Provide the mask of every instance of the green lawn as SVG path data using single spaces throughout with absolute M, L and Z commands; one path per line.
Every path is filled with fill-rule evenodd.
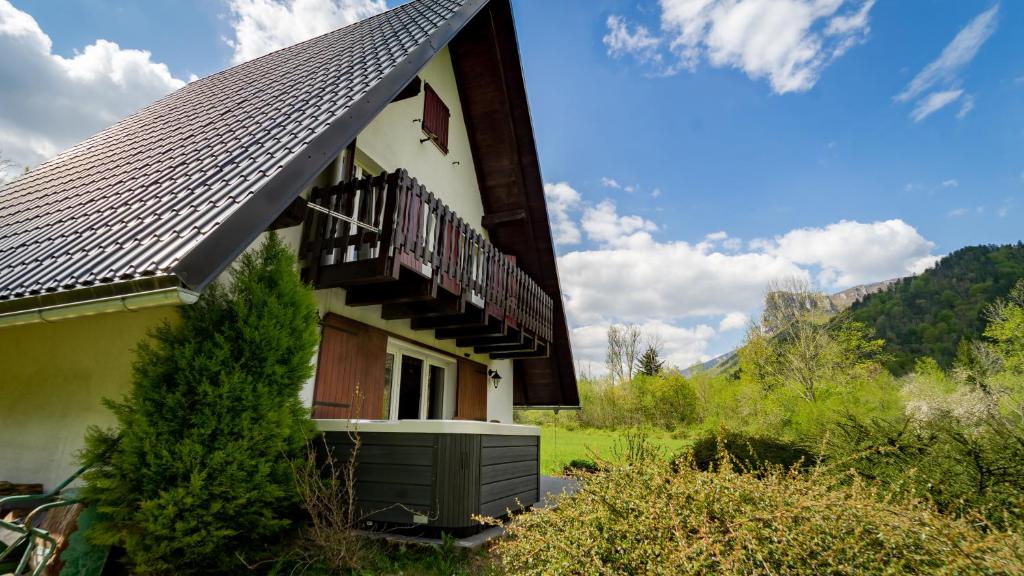
M 560 474 L 567 463 L 576 458 L 592 459 L 593 453 L 610 460 L 614 455 L 616 445 L 624 443 L 623 437 L 624 431 L 614 431 L 589 429 L 573 430 L 550 426 L 543 426 L 541 444 L 541 466 L 542 474 Z M 679 452 L 690 441 L 674 438 L 665 432 L 649 432 L 649 439 L 653 444 L 664 449 L 667 456 Z

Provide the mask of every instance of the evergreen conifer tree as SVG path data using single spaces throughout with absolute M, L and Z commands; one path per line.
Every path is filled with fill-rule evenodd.
M 654 376 L 659 374 L 663 371 L 664 361 L 660 360 L 658 349 L 654 346 L 648 346 L 639 359 L 639 373 L 648 376 Z
M 90 429 L 82 459 L 100 464 L 87 474 L 84 495 L 96 505 L 103 518 L 88 533 L 93 542 L 124 547 L 134 574 L 199 574 L 244 572 L 243 560 L 257 559 L 280 537 L 298 508 L 290 460 L 305 455 L 305 443 L 312 431 L 308 415 L 298 398 L 302 385 L 312 374 L 310 361 L 318 339 L 317 309 L 311 290 L 301 282 L 295 270 L 295 257 L 273 232 L 260 247 L 242 256 L 228 285 L 212 284 L 194 305 L 181 308 L 180 321 L 162 324 L 136 350 L 132 390 L 122 401 L 106 401 L 118 420 L 115 430 Z

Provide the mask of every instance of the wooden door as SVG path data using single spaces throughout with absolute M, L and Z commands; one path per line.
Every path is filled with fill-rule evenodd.
M 487 366 L 467 360 L 460 359 L 458 365 L 457 401 L 456 406 L 456 419 L 487 421 Z
M 384 413 L 385 358 L 387 342 L 386 333 L 367 325 L 335 315 L 328 315 L 324 320 L 317 370 L 313 404 L 313 418 L 326 419 L 360 418 L 373 419 L 381 418 Z

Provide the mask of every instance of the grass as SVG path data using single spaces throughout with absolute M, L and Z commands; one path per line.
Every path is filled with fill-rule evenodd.
M 569 429 L 552 426 L 543 426 L 541 441 L 541 470 L 544 475 L 560 474 L 565 466 L 573 459 L 592 459 L 595 454 L 606 459 L 611 459 L 615 456 L 616 446 L 623 442 L 624 430 Z M 691 441 L 673 437 L 669 432 L 649 431 L 649 443 L 671 455 L 691 444 Z

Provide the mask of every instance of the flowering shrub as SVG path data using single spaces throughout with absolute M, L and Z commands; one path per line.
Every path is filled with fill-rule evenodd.
M 1024 574 L 1024 541 L 1018 534 L 978 528 L 966 520 L 943 516 L 922 500 L 888 498 L 857 478 L 840 483 L 835 473 L 818 468 L 803 472 L 768 469 L 762 475 L 741 474 L 725 462 L 717 471 L 702 471 L 692 465 L 673 466 L 656 458 L 645 458 L 621 465 L 607 465 L 606 471 L 585 477 L 579 494 L 562 500 L 557 507 L 515 517 L 508 529 L 508 537 L 495 545 L 496 570 L 504 574 L 668 574 Z

